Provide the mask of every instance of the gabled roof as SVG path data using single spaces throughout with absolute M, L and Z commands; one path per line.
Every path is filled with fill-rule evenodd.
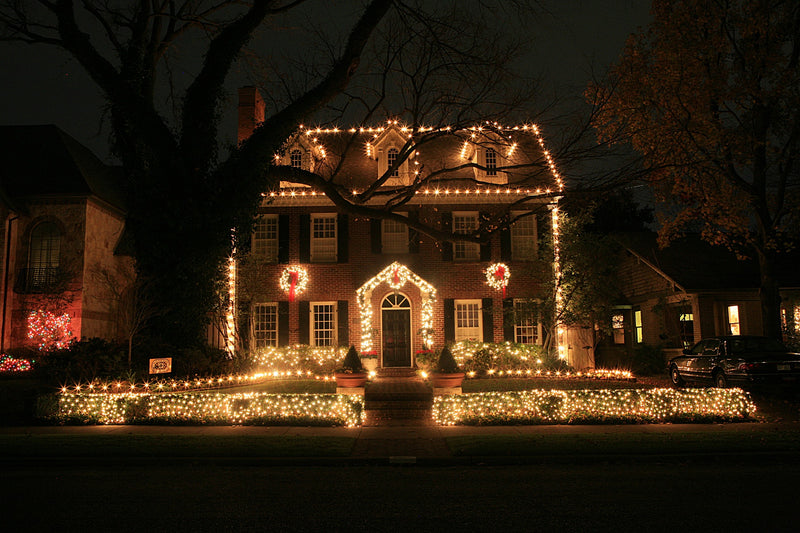
M 760 282 L 757 262 L 751 259 L 741 260 L 733 253 L 722 246 L 713 246 L 703 240 L 697 235 L 688 235 L 672 242 L 669 246 L 662 249 L 658 246 L 655 233 L 644 232 L 620 235 L 619 239 L 628 251 L 648 265 L 652 269 L 685 291 L 692 292 L 709 290 L 744 289 L 754 289 L 759 287 Z M 778 263 L 777 276 L 781 287 L 800 287 L 800 274 L 786 258 Z
M 94 196 L 119 209 L 125 208 L 117 174 L 113 168 L 104 164 L 86 147 L 54 125 L 36 125 L 32 126 L 0 126 L 0 156 L 2 160 L 0 167 L 0 185 L 9 199 L 18 202 L 26 198 L 58 196 Z
M 508 127 L 490 126 L 458 129 L 446 128 L 420 128 L 416 130 L 391 122 L 379 127 L 327 128 L 302 128 L 287 141 L 286 148 L 293 144 L 298 136 L 307 138 L 315 147 L 313 171 L 344 186 L 360 189 L 370 186 L 378 177 L 378 151 L 387 151 L 390 146 L 401 150 L 409 139 L 410 154 L 406 161 L 409 173 L 419 170 L 422 176 L 437 173 L 430 186 L 475 187 L 475 170 L 469 164 L 484 165 L 476 155 L 479 148 L 493 147 L 498 155 L 498 174 L 507 177 L 507 185 L 512 187 L 523 186 L 558 193 L 563 187 L 562 181 L 535 125 Z M 496 181 L 488 180 L 488 184 L 495 185 Z M 276 154 L 277 159 L 284 154 Z M 467 180 L 473 180 L 472 186 Z

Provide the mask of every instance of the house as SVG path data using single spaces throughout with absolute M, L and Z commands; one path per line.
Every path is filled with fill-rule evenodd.
M 0 258 L 2 276 L 0 298 L 0 353 L 14 348 L 59 346 L 71 338 L 116 338 L 120 332 L 116 309 L 120 294 L 133 278 L 133 261 L 118 248 L 124 228 L 124 206 L 114 169 L 105 165 L 89 150 L 56 126 L 0 126 L 0 148 L 4 165 L 0 169 L 0 212 L 3 240 Z
M 672 243 L 666 248 L 659 248 L 654 232 L 620 236 L 623 248 L 618 267 L 619 283 L 624 303 L 618 306 L 612 320 L 612 333 L 596 350 L 598 365 L 629 367 L 636 348 L 645 345 L 662 346 L 667 359 L 705 337 L 720 335 L 759 335 L 763 333 L 759 293 L 759 277 L 756 263 L 751 260 L 740 260 L 725 248 L 708 244 L 695 235 L 687 236 Z M 800 323 L 800 279 L 793 265 L 785 265 L 779 272 L 785 330 L 794 330 Z
M 541 254 L 542 239 L 557 234 L 557 201 L 563 189 L 561 180 L 536 126 L 484 124 L 466 128 L 411 128 L 390 119 L 379 125 L 329 129 L 300 127 L 275 157 L 281 168 L 312 172 L 325 180 L 314 186 L 301 185 L 285 173 L 274 189 L 264 192 L 249 251 L 238 254 L 231 264 L 231 343 L 251 352 L 287 345 L 336 346 L 354 345 L 362 352 L 375 352 L 381 368 L 414 368 L 416 353 L 459 340 L 540 344 L 546 341 L 545 318 L 525 311 L 527 303 L 545 298 L 554 270 L 554 257 Z M 256 88 L 248 87 L 239 91 L 239 141 L 247 139 L 263 119 L 264 105 Z M 373 218 L 367 209 L 355 213 L 338 208 L 331 194 L 341 194 L 367 208 L 395 212 L 397 217 Z M 581 368 L 594 365 L 589 352 L 573 349 L 562 335 L 561 352 L 571 365 Z M 444 236 L 453 232 L 472 236 L 490 234 L 485 240 L 449 242 Z

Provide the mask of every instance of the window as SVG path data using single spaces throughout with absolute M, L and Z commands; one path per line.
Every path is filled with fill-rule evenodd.
M 254 348 L 262 348 L 272 346 L 277 346 L 278 338 L 278 308 L 276 303 L 260 303 L 253 306 L 252 317 L 252 340 Z
M 492 148 L 487 148 L 485 152 L 485 158 L 486 176 L 497 176 L 497 152 Z
M 302 169 L 302 153 L 299 149 L 295 149 L 290 152 L 290 166 L 293 168 Z
M 517 260 L 532 260 L 536 258 L 537 244 L 537 224 L 535 216 L 529 215 L 515 221 L 511 228 L 511 247 L 512 259 Z M 511 215 L 515 217 L 525 214 L 524 213 L 516 212 Z
M 310 258 L 311 262 L 335 262 L 337 259 L 337 235 L 336 214 L 312 214 L 310 220 L 311 224 L 310 233 L 311 237 L 310 248 Z
M 58 268 L 60 264 L 60 254 L 61 232 L 54 222 L 44 222 L 37 225 L 31 232 L 27 268 L 28 266 L 27 280 L 28 288 L 43 290 L 54 284 L 57 280 Z
M 267 262 L 277 262 L 278 256 L 278 215 L 261 215 L 255 222 L 251 248 L 251 253 L 256 257 Z
M 382 253 L 408 253 L 409 250 L 408 245 L 409 239 L 408 226 L 399 221 L 383 219 L 382 224 L 381 248 Z
M 729 330 L 731 335 L 740 335 L 741 333 L 739 311 L 739 305 L 730 305 L 727 309 L 728 320 L 729 326 Z
M 641 310 L 634 310 L 634 320 L 635 342 L 638 343 L 643 343 L 643 333 L 642 314 Z
M 478 229 L 478 217 L 477 213 L 453 213 L 453 233 L 468 234 L 472 233 Z M 476 243 L 461 241 L 456 241 L 453 245 L 453 256 L 454 260 L 467 261 L 476 261 L 480 259 L 480 245 Z
M 515 318 L 514 329 L 514 342 L 524 344 L 540 344 L 539 327 L 536 311 L 532 307 L 530 303 L 523 300 L 514 300 L 514 314 Z
M 311 314 L 310 320 L 311 330 L 310 338 L 314 346 L 336 346 L 336 304 L 333 302 L 322 302 L 320 303 L 312 303 L 310 310 Z
M 795 305 L 793 309 L 793 313 L 794 329 L 795 333 L 800 333 L 800 305 Z
M 482 331 L 481 300 L 455 300 L 454 304 L 455 318 L 455 341 L 468 340 L 473 340 L 482 341 Z
M 694 343 L 694 338 L 693 315 L 692 313 L 681 313 L 679 315 L 680 337 L 683 348 L 690 348 Z
M 612 316 L 612 328 L 613 340 L 614 344 L 625 344 L 624 314 L 616 314 Z
M 399 151 L 395 148 L 390 148 L 387 153 L 387 170 L 393 166 L 396 162 L 399 154 Z M 395 177 L 399 176 L 399 169 L 395 169 L 391 174 L 391 176 Z

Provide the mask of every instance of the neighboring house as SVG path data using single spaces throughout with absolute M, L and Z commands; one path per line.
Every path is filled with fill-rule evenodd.
M 763 333 L 759 293 L 759 278 L 756 262 L 749 260 L 738 260 L 735 255 L 723 247 L 710 245 L 696 236 L 685 237 L 662 249 L 658 247 L 655 233 L 628 234 L 620 238 L 624 248 L 619 263 L 619 286 L 626 300 L 612 317 L 612 333 L 597 347 L 596 358 L 599 366 L 628 366 L 637 347 L 648 345 L 663 347 L 667 358 L 705 337 L 720 335 L 759 335 Z M 800 324 L 800 308 L 797 304 L 800 293 L 800 276 L 792 265 L 778 273 L 783 305 L 784 326 L 792 330 Z
M 553 272 L 552 257 L 542 260 L 539 249 L 544 235 L 552 230 L 553 209 L 561 192 L 561 181 L 535 126 L 497 127 L 413 131 L 389 120 L 380 126 L 343 129 L 300 129 L 274 158 L 285 166 L 313 172 L 359 195 L 385 176 L 386 180 L 365 205 L 375 208 L 392 200 L 400 205 L 393 210 L 407 218 L 445 231 L 469 234 L 493 229 L 485 243 L 433 239 L 401 222 L 343 212 L 319 189 L 282 180 L 276 189 L 264 192 L 249 252 L 237 257 L 234 286 L 237 341 L 241 348 L 256 351 L 275 346 L 306 344 L 313 346 L 355 346 L 362 352 L 377 352 L 380 367 L 414 367 L 416 352 L 464 339 L 542 344 L 545 334 L 541 319 L 523 311 L 526 303 L 543 297 Z M 264 104 L 255 88 L 243 88 L 239 95 L 239 141 L 246 139 L 263 119 Z M 511 274 L 505 291 L 487 284 L 487 270 L 501 262 Z M 576 367 L 594 366 L 584 350 L 574 352 L 565 344 L 563 355 Z M 407 195 L 394 193 L 430 175 L 438 176 Z M 515 221 L 508 229 L 499 229 L 510 217 Z M 499 280 L 505 273 L 496 269 L 492 272 Z
M 62 341 L 67 337 L 84 338 L 93 337 L 116 338 L 121 334 L 117 307 L 120 295 L 134 278 L 132 258 L 117 253 L 124 226 L 124 208 L 115 170 L 105 165 L 85 147 L 54 125 L 38 126 L 0 126 L 0 149 L 3 163 L 0 167 L 0 214 L 3 224 L 3 243 L 0 252 L 0 298 L 0 351 Z

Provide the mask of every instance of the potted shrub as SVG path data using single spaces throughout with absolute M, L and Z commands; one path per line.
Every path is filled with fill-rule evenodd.
M 351 346 L 348 351 L 341 367 L 337 369 L 334 374 L 337 383 L 337 387 L 348 388 L 363 387 L 367 379 L 367 374 L 363 367 L 358 353 L 354 346 Z
M 432 375 L 432 383 L 434 388 L 447 388 L 460 387 L 463 381 L 465 375 L 458 365 L 448 347 L 445 346 L 440 353 L 438 361 Z

